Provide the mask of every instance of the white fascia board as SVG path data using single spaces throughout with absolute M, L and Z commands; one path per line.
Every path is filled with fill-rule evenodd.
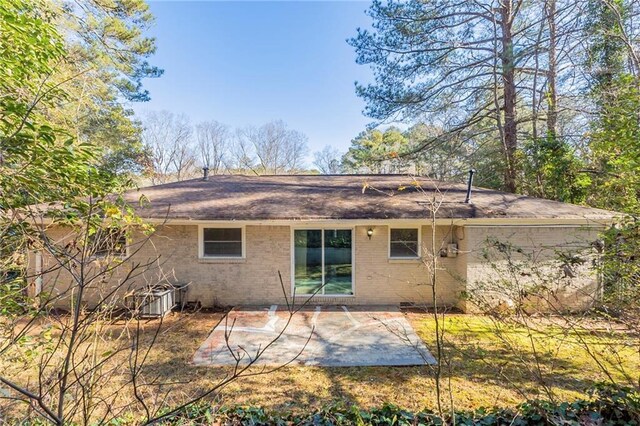
M 222 225 L 226 224 L 272 226 L 310 226 L 319 225 L 364 226 L 386 225 L 393 226 L 422 226 L 429 225 L 434 221 L 430 218 L 420 219 L 311 219 L 301 220 L 297 219 L 259 220 L 201 220 L 179 219 L 152 219 L 142 219 L 153 224 L 180 225 Z M 537 218 L 481 218 L 473 219 L 439 218 L 435 220 L 436 225 L 447 226 L 548 226 L 574 226 L 607 227 L 615 222 L 615 218 L 551 218 L 547 219 Z

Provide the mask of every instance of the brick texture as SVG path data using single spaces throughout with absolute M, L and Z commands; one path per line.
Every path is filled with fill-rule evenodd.
M 594 266 L 598 256 L 591 245 L 598 237 L 599 228 L 576 227 L 514 226 L 484 227 L 467 227 L 464 231 L 465 237 L 461 257 L 467 266 L 467 292 L 483 299 L 484 303 L 467 302 L 465 308 L 470 311 L 486 308 L 488 301 L 494 304 L 505 303 L 510 304 L 509 298 L 522 298 L 531 311 L 547 311 L 580 309 L 591 306 L 599 296 L 598 278 Z M 583 264 L 575 264 L 566 270 L 562 260 L 563 256 L 578 259 Z M 494 243 L 503 244 L 501 252 L 495 248 L 487 250 Z
M 194 225 L 167 225 L 159 227 L 151 239 L 143 244 L 138 240 L 130 246 L 131 259 L 103 279 L 94 281 L 85 299 L 90 306 L 106 295 L 116 300 L 132 289 L 160 282 L 188 284 L 188 300 L 201 302 L 202 306 L 281 304 L 291 296 L 291 249 L 293 228 L 288 226 L 245 226 L 246 258 L 230 260 L 198 259 L 198 227 Z M 560 247 L 572 250 L 577 246 L 584 247 L 596 237 L 595 232 L 576 228 L 532 227 L 471 227 L 437 226 L 435 249 L 437 265 L 436 301 L 441 305 L 458 306 L 464 309 L 473 308 L 459 296 L 465 291 L 481 291 L 477 284 L 491 276 L 491 270 L 482 257 L 482 247 L 489 237 L 496 237 L 529 247 L 542 245 Z M 367 236 L 368 225 L 354 228 L 355 265 L 354 270 L 354 296 L 328 297 L 316 296 L 312 303 L 385 305 L 406 302 L 431 305 L 433 301 L 432 288 L 430 284 L 431 226 L 421 226 L 423 260 L 394 260 L 388 258 L 389 226 L 374 225 L 372 239 Z M 561 284 L 565 290 L 564 301 L 574 307 L 587 300 L 580 297 L 585 291 L 592 297 L 596 288 L 595 277 L 584 267 L 577 278 Z M 68 284 L 74 281 L 68 273 L 58 271 L 46 274 L 43 279 L 45 292 L 64 295 L 60 304 L 66 304 L 77 292 L 68 292 Z M 459 244 L 460 254 L 456 257 L 441 257 L 439 252 L 452 242 Z M 62 244 L 65 239 L 65 230 L 53 228 L 48 234 Z M 141 265 L 123 287 L 119 285 L 132 269 L 132 265 Z M 56 261 L 44 256 L 44 269 L 52 267 Z M 284 293 L 278 277 L 278 271 L 283 277 Z M 30 265 L 33 274 L 34 259 L 32 255 Z M 297 304 L 306 299 L 298 296 Z M 98 264 L 89 267 L 96 269 Z

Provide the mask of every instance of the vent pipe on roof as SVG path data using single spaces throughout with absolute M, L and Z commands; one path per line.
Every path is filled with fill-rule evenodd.
M 470 173 L 469 174 L 466 197 L 465 199 L 465 203 L 469 204 L 470 203 L 473 178 L 474 173 L 476 172 L 475 169 L 470 169 L 468 173 Z
M 205 181 L 208 180 L 209 167 L 203 167 L 203 179 L 201 179 Z

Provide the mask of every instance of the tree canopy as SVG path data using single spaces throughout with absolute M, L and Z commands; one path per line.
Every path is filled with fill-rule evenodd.
M 412 137 L 403 152 L 380 142 L 386 131 L 368 130 L 355 139 L 344 161 L 373 171 L 381 167 L 368 164 L 375 159 L 382 164 L 395 162 L 391 157 L 410 158 L 419 166 L 426 153 L 442 162 L 449 158 L 462 165 L 490 171 L 485 184 L 495 188 L 565 201 L 630 211 L 637 202 L 637 183 L 629 177 L 636 166 L 633 159 L 640 141 L 634 126 L 638 124 L 639 50 L 640 30 L 635 23 L 640 12 L 637 0 L 589 0 L 538 0 L 531 2 L 517 0 L 449 1 L 377 1 L 370 6 L 371 28 L 360 29 L 349 42 L 355 49 L 358 63 L 369 66 L 375 75 L 372 83 L 356 85 L 356 92 L 367 103 L 364 112 L 373 119 L 373 128 L 401 123 L 405 126 L 421 125 L 428 130 Z M 617 198 L 600 195 L 610 193 L 621 194 Z M 444 151 L 452 156 L 434 155 Z

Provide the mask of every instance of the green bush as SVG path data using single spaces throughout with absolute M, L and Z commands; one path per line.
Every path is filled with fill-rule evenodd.
M 603 234 L 604 240 L 604 248 L 601 265 L 601 270 L 604 287 L 604 307 L 609 312 L 617 316 L 623 315 L 627 312 L 633 312 L 637 313 L 640 309 L 640 217 L 627 216 L 615 227 L 610 228 Z
M 572 402 L 553 403 L 541 400 L 529 401 L 514 408 L 480 408 L 471 412 L 455 412 L 455 423 L 450 415 L 443 418 L 432 411 L 425 411 L 414 413 L 390 404 L 371 410 L 362 410 L 353 405 L 337 404 L 326 407 L 316 412 L 307 414 L 279 413 L 269 413 L 261 408 L 253 407 L 228 407 L 217 410 L 209 404 L 202 403 L 192 406 L 186 411 L 166 421 L 164 425 L 211 425 L 213 418 L 225 425 L 248 425 L 252 426 L 271 425 L 321 426 L 362 425 L 391 426 L 434 425 L 505 425 L 519 426 L 548 425 L 640 425 L 640 394 L 636 390 L 601 385 L 591 390 L 591 398 Z
M 334 404 L 312 413 L 305 414 L 283 413 L 270 413 L 259 407 L 230 407 L 218 408 L 209 403 L 201 402 L 190 405 L 177 414 L 155 424 L 166 426 L 208 426 L 214 424 L 252 426 L 345 426 L 349 425 L 368 426 L 436 426 L 440 425 L 481 426 L 531 426 L 562 425 L 570 426 L 591 425 L 607 426 L 630 425 L 640 425 L 640 394 L 637 390 L 601 385 L 589 391 L 591 398 L 568 402 L 554 403 L 542 400 L 529 401 L 514 408 L 481 408 L 468 412 L 456 412 L 453 420 L 449 414 L 441 417 L 432 411 L 411 412 L 390 404 L 370 410 L 363 410 L 353 405 L 343 404 Z M 128 416 L 108 422 L 112 426 L 135 425 L 141 423 Z M 19 423 L 25 426 L 39 426 L 45 423 L 35 420 Z

